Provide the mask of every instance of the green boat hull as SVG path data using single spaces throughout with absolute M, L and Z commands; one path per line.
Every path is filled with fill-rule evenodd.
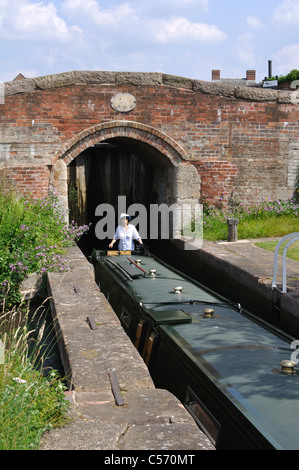
M 299 421 L 299 376 L 295 368 L 293 373 L 282 372 L 280 364 L 282 360 L 290 358 L 293 351 L 291 344 L 294 339 L 286 335 L 247 312 L 242 311 L 241 307 L 218 295 L 154 257 L 143 257 L 136 253 L 108 255 L 104 252 L 94 251 L 93 258 L 96 279 L 101 290 L 107 297 L 128 335 L 147 365 L 157 388 L 166 388 L 178 397 L 213 443 L 217 449 L 299 449 L 299 436 L 297 432 Z

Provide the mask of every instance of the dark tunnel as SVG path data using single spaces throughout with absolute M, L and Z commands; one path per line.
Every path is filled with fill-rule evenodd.
M 90 255 L 93 249 L 108 249 L 109 239 L 97 239 L 95 228 L 99 218 L 95 215 L 96 209 L 100 204 L 110 204 L 115 210 L 115 228 L 117 224 L 119 196 L 125 196 L 126 210 L 133 204 L 141 204 L 148 210 L 151 204 L 171 203 L 172 198 L 170 181 L 172 172 L 172 166 L 167 157 L 155 148 L 145 143 L 132 139 L 118 137 L 105 141 L 87 149 L 74 159 L 68 167 L 68 189 L 69 221 L 73 220 L 79 224 L 91 224 L 89 231 L 79 240 L 79 246 L 86 256 Z M 150 240 L 149 236 L 143 241 L 153 250 L 158 243 L 161 249 L 162 242 Z M 133 217 L 139 214 L 129 214 Z

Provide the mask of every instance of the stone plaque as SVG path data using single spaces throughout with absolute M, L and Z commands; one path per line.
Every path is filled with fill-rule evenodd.
M 112 97 L 111 102 L 111 107 L 115 110 L 119 112 L 128 112 L 132 110 L 133 110 L 136 105 L 137 101 L 135 97 L 132 94 L 123 92 L 125 93 L 119 93 Z

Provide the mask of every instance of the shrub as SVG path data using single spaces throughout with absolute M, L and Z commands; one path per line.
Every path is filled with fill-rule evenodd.
M 65 387 L 57 372 L 52 369 L 46 378 L 40 366 L 50 353 L 51 345 L 41 353 L 43 342 L 42 334 L 45 324 L 40 322 L 40 328 L 38 332 L 33 327 L 33 322 L 29 315 L 29 308 L 25 315 L 14 307 L 10 312 L 0 314 L 0 335 L 5 347 L 5 363 L 0 365 L 0 450 L 22 450 L 35 449 L 39 447 L 40 438 L 45 431 L 65 423 L 67 410 L 69 405 L 64 395 Z
M 20 303 L 19 285 L 29 273 L 35 272 L 43 274 L 50 270 L 65 271 L 70 269 L 63 255 L 63 248 L 72 245 L 88 230 L 88 226 L 79 226 L 73 222 L 66 225 L 64 216 L 59 209 L 56 197 L 51 194 L 38 200 L 20 195 L 0 181 L 0 313 L 0 340 L 4 343 L 5 351 L 4 364 L 0 364 L 0 450 L 21 450 L 38 448 L 41 435 L 50 428 L 63 424 L 68 404 L 64 396 L 65 387 L 57 372 L 52 369 L 45 377 L 43 364 L 50 349 L 45 350 L 44 337 L 45 326 L 41 324 L 42 315 L 38 314 L 37 327 L 28 315 L 29 307 L 24 312 L 25 304 Z
M 70 224 L 66 224 L 64 216 L 60 211 L 56 197 L 51 194 L 41 199 L 25 198 L 14 191 L 6 188 L 3 183 L 0 187 L 0 306 L 4 299 L 9 307 L 20 301 L 19 286 L 23 279 L 30 273 L 36 272 L 42 274 L 52 270 L 61 271 L 70 270 L 63 256 L 63 247 L 73 244 L 88 230 L 89 226 L 79 226 L 73 222 Z
M 299 80 L 299 70 L 297 69 L 292 69 L 288 74 L 284 76 L 282 75 L 278 77 L 278 82 L 281 83 L 291 83 L 294 81 Z

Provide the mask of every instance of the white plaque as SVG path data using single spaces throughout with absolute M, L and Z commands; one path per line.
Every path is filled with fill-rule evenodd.
M 277 87 L 278 85 L 278 80 L 270 80 L 268 81 L 264 81 L 263 84 L 263 88 L 268 88 Z
M 135 97 L 132 94 L 123 92 L 125 93 L 119 93 L 112 97 L 111 102 L 111 107 L 115 110 L 119 112 L 128 112 L 132 110 L 133 110 L 136 105 L 137 101 Z

